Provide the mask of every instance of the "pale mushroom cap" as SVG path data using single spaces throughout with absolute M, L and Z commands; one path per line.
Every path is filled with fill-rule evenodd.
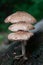
M 11 22 L 12 23 L 21 22 L 22 20 L 22 22 L 35 23 L 36 21 L 36 19 L 31 15 L 26 12 L 23 12 L 19 11 L 17 12 L 12 14 L 5 19 L 6 24 L 7 23 Z
M 22 31 L 18 31 L 14 33 L 10 33 L 8 36 L 8 39 L 11 40 L 28 40 L 32 35 L 33 37 L 33 33 L 29 32 Z
M 34 26 L 28 23 L 22 23 L 24 22 L 20 23 L 22 22 L 13 24 L 11 26 L 10 25 L 8 29 L 12 31 L 17 31 L 21 30 L 28 31 L 34 29 Z

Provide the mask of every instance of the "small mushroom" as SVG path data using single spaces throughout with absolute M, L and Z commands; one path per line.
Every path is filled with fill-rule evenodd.
M 33 33 L 29 32 L 29 30 L 34 29 L 34 26 L 32 25 L 30 25 L 36 23 L 36 19 L 32 16 L 26 12 L 23 12 L 19 11 L 17 12 L 12 14 L 5 19 L 6 24 L 7 23 L 11 22 L 9 23 L 15 23 L 9 27 L 9 30 L 14 31 L 14 33 L 9 34 L 8 37 L 9 40 L 21 40 L 22 42 L 22 54 L 24 57 L 24 59 L 28 59 L 27 58 L 25 55 L 25 50 L 26 40 L 28 40 L 32 35 L 33 37 Z M 20 30 L 21 30 L 21 31 L 20 32 Z
M 25 31 L 16 31 L 18 32 L 11 33 L 8 35 L 8 39 L 11 40 L 28 40 L 33 34 L 33 33 Z
M 26 40 L 30 39 L 31 36 L 33 36 L 33 33 L 29 32 L 22 31 L 18 31 L 14 33 L 10 33 L 8 36 L 8 39 L 11 40 L 17 40 L 22 41 L 21 45 L 22 43 L 22 55 L 23 55 L 25 60 L 27 60 L 27 57 L 25 55 L 25 48 Z M 18 57 L 18 56 L 17 55 L 17 57 Z
M 20 23 L 16 23 L 10 26 L 9 27 L 8 29 L 12 31 L 16 31 L 21 30 L 28 31 L 34 29 L 34 26 L 30 24 L 21 22 Z
M 7 23 L 11 22 L 12 23 L 22 22 L 20 21 L 25 22 L 32 23 L 36 23 L 36 19 L 31 15 L 26 12 L 22 11 L 24 12 L 19 11 L 17 12 L 12 14 L 5 19 L 6 24 Z

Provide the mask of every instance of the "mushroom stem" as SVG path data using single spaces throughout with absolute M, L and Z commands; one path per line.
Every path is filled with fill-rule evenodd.
M 25 55 L 25 49 L 26 41 L 23 41 L 22 44 L 22 54 L 25 60 L 27 60 L 27 57 Z

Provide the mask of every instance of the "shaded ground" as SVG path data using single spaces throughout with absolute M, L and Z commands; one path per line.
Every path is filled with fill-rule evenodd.
M 14 56 L 12 54 L 12 50 L 14 50 L 13 47 L 16 46 L 14 47 L 18 46 L 17 47 L 20 45 L 18 43 L 17 45 L 18 41 L 12 48 L 11 46 L 4 56 L 2 56 L 2 58 L 0 54 L 1 61 L 0 60 L 0 65 L 43 65 L 43 43 L 42 41 L 40 44 L 37 50 L 34 51 L 31 56 L 28 60 L 29 61 L 24 61 L 23 58 L 21 58 L 18 60 L 14 60 Z M 2 40 L 5 38 L 6 38 L 7 34 L 4 34 L 4 36 L 1 32 L 1 36 L 0 34 Z M 19 54 L 20 52 L 20 48 L 17 48 L 15 51 Z M 43 36 L 41 39 L 43 41 Z M 40 40 L 40 38 L 38 39 Z M 37 44 L 39 44 L 38 42 Z M 37 38 L 38 38 L 38 37 L 37 36 Z M 32 41 L 32 40 L 31 39 L 31 41 Z M 2 42 L 3 41 L 1 41 L 1 42 Z M 36 42 L 36 41 L 35 40 L 35 42 Z M 32 51 L 32 48 L 31 49 Z

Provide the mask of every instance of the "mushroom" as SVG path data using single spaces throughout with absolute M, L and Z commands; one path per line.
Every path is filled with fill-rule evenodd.
M 10 40 L 22 40 L 20 41 L 24 40 L 28 40 L 33 34 L 33 33 L 25 31 L 17 31 L 13 33 L 10 33 L 8 36 L 9 41 Z
M 19 57 L 23 56 L 25 60 L 29 59 L 25 56 L 25 50 L 26 40 L 30 39 L 31 36 L 33 36 L 33 33 L 25 31 L 16 31 L 18 32 L 11 33 L 8 35 L 8 39 L 11 40 L 18 40 L 22 42 L 21 45 L 22 43 L 22 55 Z M 16 58 L 18 57 L 20 56 L 16 56 Z
M 24 12 L 19 11 L 17 12 L 12 14 L 5 19 L 6 24 L 7 23 L 11 22 L 12 23 L 22 22 L 20 21 L 25 22 L 23 21 L 30 23 L 36 23 L 36 19 L 32 16 L 26 12 L 22 11 Z
M 21 40 L 22 42 L 22 54 L 24 57 L 24 59 L 28 59 L 27 58 L 25 55 L 25 50 L 26 40 L 28 40 L 32 35 L 33 37 L 33 33 L 29 32 L 29 30 L 34 29 L 34 26 L 30 24 L 36 23 L 36 19 L 32 16 L 29 14 L 28 13 L 19 11 L 20 12 L 17 12 L 7 17 L 5 20 L 6 23 L 10 23 L 8 22 L 15 23 L 9 27 L 9 30 L 13 31 L 14 33 L 9 34 L 8 37 L 9 40 Z
M 28 31 L 34 29 L 34 26 L 30 24 L 21 22 L 20 23 L 16 23 L 10 26 L 9 27 L 8 29 L 12 31 L 16 31 L 21 30 Z

